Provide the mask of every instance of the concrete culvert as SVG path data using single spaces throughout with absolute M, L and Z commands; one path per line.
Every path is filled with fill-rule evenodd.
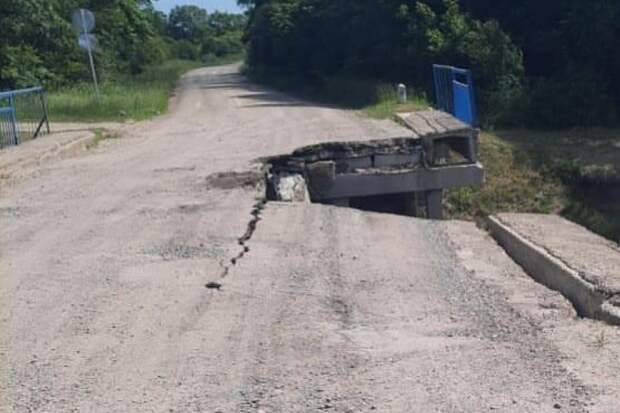
M 332 142 L 300 148 L 291 154 L 269 158 L 264 161 L 268 164 L 267 184 L 267 196 L 269 200 L 289 202 L 315 202 L 365 210 L 439 219 L 443 218 L 442 203 L 443 191 L 449 188 L 482 184 L 484 180 L 484 171 L 481 165 L 462 156 L 455 157 L 456 161 L 451 163 L 450 150 L 445 150 L 441 165 L 432 165 L 422 140 L 418 138 L 396 138 L 392 139 L 361 142 Z M 447 137 L 447 142 L 455 141 L 454 137 Z

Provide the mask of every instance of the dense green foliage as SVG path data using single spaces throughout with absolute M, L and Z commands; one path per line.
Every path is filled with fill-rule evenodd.
M 620 3 L 616 0 L 556 0 L 511 2 L 486 0 L 462 0 L 464 9 L 481 19 L 496 18 L 523 51 L 527 77 L 523 103 L 524 113 L 532 123 L 552 126 L 606 124 L 617 121 L 617 109 L 620 102 L 620 54 Z
M 407 82 L 427 94 L 431 93 L 431 64 L 438 63 L 469 67 L 474 70 L 483 117 L 486 123 L 516 123 L 550 127 L 614 123 L 620 101 L 620 82 L 616 75 L 620 70 L 620 3 L 616 0 L 529 0 L 517 2 L 490 0 L 358 0 L 354 2 L 342 0 L 240 0 L 249 7 L 250 23 L 246 34 L 249 46 L 248 64 L 254 72 L 282 70 L 320 83 L 333 76 L 370 77 L 380 81 Z
M 55 87 L 90 79 L 90 74 L 85 53 L 77 46 L 77 34 L 71 25 L 71 12 L 80 6 L 93 11 L 97 20 L 94 32 L 98 40 L 98 47 L 95 56 L 98 71 L 103 81 L 143 72 L 145 68 L 170 59 L 179 59 L 207 61 L 233 53 L 239 54 L 244 49 L 241 41 L 245 20 L 245 16 L 220 13 L 209 14 L 196 6 L 183 6 L 175 8 L 169 16 L 154 9 L 151 0 L 0 0 L 0 89 L 20 88 L 40 84 Z

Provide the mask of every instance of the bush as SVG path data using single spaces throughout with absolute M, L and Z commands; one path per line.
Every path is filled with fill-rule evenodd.
M 142 66 L 146 66 L 165 61 L 173 57 L 171 48 L 169 43 L 167 43 L 162 37 L 153 37 L 146 40 L 143 48 L 140 49 L 138 59 Z
M 237 54 L 243 51 L 244 47 L 241 39 L 242 37 L 242 32 L 238 31 L 233 31 L 218 36 L 214 35 L 209 35 L 204 39 L 202 47 L 203 53 L 211 53 L 219 57 L 232 54 Z
M 508 35 L 502 31 L 498 23 L 494 21 L 484 23 L 472 22 L 472 29 L 464 38 L 464 50 L 469 67 L 473 70 L 478 90 L 479 103 L 481 115 L 481 122 L 485 125 L 494 125 L 510 118 L 515 107 L 523 92 L 522 86 L 523 72 L 523 57 L 521 52 L 514 44 Z
M 16 47 L 6 46 L 0 49 L 0 78 L 2 81 L 1 87 L 6 88 L 24 88 L 39 85 L 41 80 L 49 80 L 54 76 L 43 67 L 41 59 L 33 48 L 29 46 L 20 46 Z
M 615 103 L 604 80 L 591 75 L 574 75 L 572 76 L 561 76 L 543 79 L 533 79 L 529 81 L 517 110 L 522 123 L 531 126 L 545 128 L 561 128 L 577 126 L 611 125 L 617 122 L 617 111 Z
M 179 40 L 174 43 L 173 48 L 175 58 L 183 60 L 199 60 L 201 57 L 201 53 L 200 46 L 188 40 Z

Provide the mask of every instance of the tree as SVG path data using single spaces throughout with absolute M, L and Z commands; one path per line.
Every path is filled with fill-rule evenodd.
M 241 14 L 237 14 L 225 13 L 216 11 L 208 16 L 207 25 L 213 35 L 220 36 L 227 33 L 242 31 L 244 30 L 247 23 L 247 17 Z
M 620 69 L 620 62 L 617 51 L 620 44 L 620 2 L 613 0 L 559 0 L 511 2 L 502 2 L 487 0 L 462 0 L 465 8 L 477 17 L 497 19 L 524 52 L 525 75 L 528 79 L 528 99 L 525 103 L 527 119 L 540 125 L 553 126 L 568 126 L 612 123 L 618 116 L 617 109 L 620 104 L 620 81 L 617 75 Z
M 488 120 L 522 122 L 540 126 L 563 126 L 607 124 L 617 120 L 620 103 L 620 56 L 620 2 L 616 0 L 525 0 L 517 2 L 490 0 L 358 0 L 354 2 L 341 0 L 239 0 L 240 4 L 248 7 L 249 22 L 245 36 L 248 46 L 248 63 L 252 69 L 273 68 L 314 79 L 335 75 L 371 77 L 381 81 L 408 81 L 418 89 L 431 90 L 430 68 L 433 63 L 453 64 L 473 68 L 484 116 Z
M 177 6 L 172 9 L 168 21 L 168 32 L 173 39 L 180 40 L 194 40 L 202 38 L 207 29 L 208 19 L 208 14 L 205 10 L 193 5 L 186 5 L 182 6 Z
M 156 23 L 161 25 L 161 15 L 154 11 L 149 0 L 0 0 L 0 35 L 3 41 L 0 45 L 0 88 L 26 87 L 41 84 L 52 86 L 88 79 L 89 74 L 84 53 L 77 45 L 77 33 L 71 26 L 72 11 L 80 7 L 88 8 L 94 12 L 97 21 L 95 31 L 100 46 L 95 54 L 101 78 L 117 72 L 140 72 L 144 66 L 165 58 L 167 46 L 158 34 Z
M 54 83 L 60 82 L 65 78 L 76 78 L 80 76 L 82 65 L 78 62 L 80 55 L 75 37 L 68 20 L 63 18 L 59 1 L 51 0 L 42 3 L 36 0 L 0 0 L 0 37 L 3 41 L 0 45 L 0 88 L 6 89 L 11 88 L 33 86 L 41 82 Z

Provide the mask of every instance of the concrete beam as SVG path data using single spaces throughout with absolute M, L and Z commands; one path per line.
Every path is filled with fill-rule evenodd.
M 419 217 L 422 215 L 418 204 L 416 193 L 412 192 L 413 193 L 409 193 L 403 194 L 404 210 L 406 215 L 415 217 Z
M 370 156 L 365 156 L 349 158 L 335 159 L 331 162 L 335 162 L 335 170 L 341 173 L 351 173 L 356 170 L 363 169 L 385 167 L 396 167 L 406 165 L 414 165 L 421 164 L 421 153 L 417 152 L 413 152 L 408 154 L 378 154 Z M 314 164 L 309 162 L 308 166 L 312 169 Z
M 390 172 L 376 172 L 345 174 L 335 175 L 332 184 L 324 187 L 318 187 L 313 181 L 314 195 L 320 200 L 403 193 L 449 189 L 455 187 L 480 185 L 484 183 L 484 168 L 479 164 L 469 164 L 456 166 L 428 169 L 421 168 L 413 170 Z
M 412 153 L 410 154 L 378 154 L 374 156 L 373 167 L 387 167 L 404 165 L 419 164 L 421 163 L 421 153 Z
M 442 205 L 443 197 L 443 190 L 435 190 L 426 192 L 427 212 L 427 217 L 430 219 L 439 220 L 443 219 L 443 203 Z
M 351 172 L 357 169 L 369 168 L 373 166 L 372 157 L 370 156 L 363 156 L 365 157 L 352 158 L 348 158 L 335 160 L 337 170 L 342 171 Z

